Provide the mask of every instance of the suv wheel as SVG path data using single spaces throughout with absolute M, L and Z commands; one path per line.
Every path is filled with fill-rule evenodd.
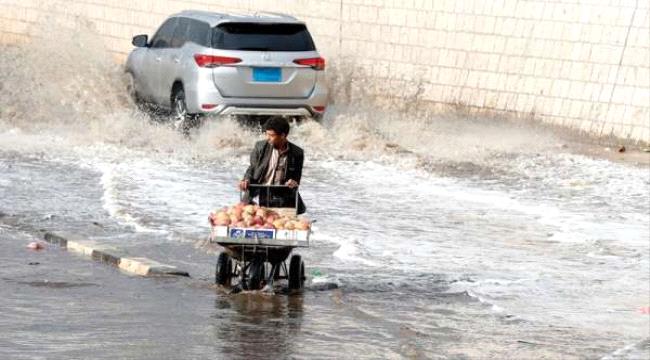
M 129 99 L 131 101 L 139 108 L 141 107 L 142 103 L 137 93 L 135 83 L 135 79 L 134 75 L 130 72 L 126 72 L 125 76 L 126 88 L 126 92 Z
M 188 135 L 191 129 L 197 127 L 199 124 L 199 116 L 195 114 L 188 114 L 185 98 L 185 94 L 182 87 L 178 87 L 172 94 L 172 120 L 174 128 L 182 132 L 183 134 Z
M 126 80 L 126 90 L 127 94 L 131 99 L 135 101 L 137 97 L 135 90 L 135 80 L 133 75 L 129 72 L 127 72 L 125 76 Z

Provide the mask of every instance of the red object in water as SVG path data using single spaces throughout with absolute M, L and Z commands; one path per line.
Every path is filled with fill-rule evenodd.
M 42 250 L 46 247 L 45 246 L 42 242 L 32 242 L 28 244 L 27 247 L 28 248 L 32 250 Z
M 646 306 L 647 307 L 641 307 L 639 310 L 639 311 L 641 314 L 650 315 L 650 307 Z

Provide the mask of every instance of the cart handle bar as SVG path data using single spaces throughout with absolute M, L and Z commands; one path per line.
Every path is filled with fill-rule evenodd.
M 248 187 L 263 188 L 289 188 L 289 186 L 285 185 L 272 185 L 254 184 L 249 184 Z M 293 188 L 296 189 L 299 187 L 297 186 Z
M 290 188 L 289 186 L 285 185 L 275 185 L 253 184 L 248 184 L 248 188 L 267 188 L 267 200 L 269 197 L 269 189 L 272 188 Z M 298 207 L 298 186 L 295 187 L 291 189 L 295 190 L 293 191 L 295 199 L 295 205 L 294 207 L 297 211 Z M 248 190 L 244 191 L 240 191 L 240 201 L 243 201 L 244 197 L 244 193 Z M 262 205 L 261 202 L 260 205 Z

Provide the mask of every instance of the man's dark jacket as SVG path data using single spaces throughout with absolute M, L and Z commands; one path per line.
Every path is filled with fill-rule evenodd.
M 244 180 L 248 180 L 250 184 L 262 184 L 269 165 L 270 159 L 272 154 L 273 146 L 263 140 L 256 143 L 250 157 L 250 164 L 244 176 Z M 302 149 L 293 143 L 288 142 L 287 164 L 284 178 L 282 180 L 282 185 L 291 178 L 299 184 L 301 180 L 304 157 L 304 153 Z M 298 206 L 297 213 L 300 214 L 306 212 L 306 206 L 298 193 Z M 249 194 L 249 200 L 258 195 L 252 188 Z

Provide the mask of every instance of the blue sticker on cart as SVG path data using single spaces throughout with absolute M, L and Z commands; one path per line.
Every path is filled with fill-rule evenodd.
M 241 238 L 245 237 L 245 229 L 241 228 L 230 228 L 229 237 L 232 238 Z
M 272 229 L 246 229 L 244 238 L 248 238 L 269 239 L 273 239 L 274 237 L 274 232 L 276 232 Z

